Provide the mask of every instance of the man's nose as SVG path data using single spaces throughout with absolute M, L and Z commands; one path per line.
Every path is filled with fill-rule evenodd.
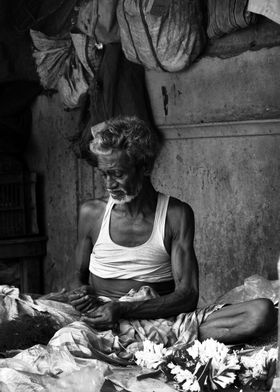
M 109 189 L 114 189 L 117 185 L 117 183 L 115 179 L 110 176 L 107 176 L 106 179 L 106 188 Z

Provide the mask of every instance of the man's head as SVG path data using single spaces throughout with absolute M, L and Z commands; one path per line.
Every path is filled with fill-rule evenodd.
M 91 153 L 97 158 L 98 167 L 103 174 L 105 178 L 107 190 L 116 201 L 120 203 L 131 201 L 140 192 L 145 176 L 149 176 L 152 170 L 159 146 L 159 140 L 156 132 L 152 130 L 142 121 L 135 117 L 124 117 L 110 120 L 107 122 L 92 128 L 93 138 L 89 145 Z

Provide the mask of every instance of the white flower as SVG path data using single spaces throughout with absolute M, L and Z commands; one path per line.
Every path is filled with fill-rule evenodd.
M 268 373 L 269 365 L 271 361 L 277 360 L 278 351 L 277 348 L 272 348 L 268 351 L 264 348 L 254 353 L 250 356 L 241 355 L 240 360 L 245 368 L 245 370 L 240 376 L 241 381 L 245 384 L 246 383 L 253 379 L 256 380 L 265 379 Z
M 211 360 L 210 364 L 209 377 L 210 382 L 213 389 L 218 389 L 218 386 L 224 388 L 234 383 L 236 376 L 235 371 L 240 369 L 239 360 L 235 353 L 229 355 L 229 350 L 227 346 L 211 338 L 199 343 L 197 339 L 191 347 L 187 349 L 188 353 L 197 361 L 196 372 L 199 367 L 199 364 L 205 365 Z
M 163 348 L 163 344 L 156 344 L 148 340 L 144 340 L 146 341 L 143 341 L 143 349 L 144 350 L 135 352 L 136 362 L 139 366 L 146 367 L 150 369 L 154 369 L 156 368 L 164 361 L 164 357 L 165 357 L 167 353 L 167 349 Z
M 197 379 L 196 376 L 186 369 L 182 369 L 179 365 L 174 365 L 173 363 L 169 363 L 168 366 L 171 370 L 171 373 L 174 374 L 174 379 L 179 383 L 181 388 L 186 391 L 200 391 L 200 387 Z
M 214 363 L 218 366 L 224 362 L 227 357 L 229 349 L 224 344 L 217 341 L 211 338 L 199 343 L 198 339 L 194 343 L 189 349 L 187 349 L 188 353 L 195 359 L 199 360 L 199 362 L 203 364 L 207 364 L 210 359 L 212 359 L 212 363 Z
M 270 361 L 279 359 L 278 358 L 278 348 L 272 348 L 267 351 L 267 357 L 266 362 L 268 363 Z

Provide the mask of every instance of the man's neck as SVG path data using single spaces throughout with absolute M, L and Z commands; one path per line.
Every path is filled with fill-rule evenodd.
M 143 183 L 143 185 L 138 195 L 130 202 L 122 204 L 115 204 L 114 209 L 119 212 L 123 213 L 123 214 L 128 216 L 135 217 L 141 214 L 144 215 L 148 214 L 155 210 L 157 202 L 157 192 L 154 188 L 149 179 L 147 177 Z

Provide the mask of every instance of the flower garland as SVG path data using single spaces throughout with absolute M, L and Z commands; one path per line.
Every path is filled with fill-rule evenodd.
M 245 351 L 232 351 L 225 345 L 213 339 L 208 339 L 202 342 L 196 340 L 190 345 L 185 345 L 175 348 L 164 348 L 163 344 L 156 344 L 148 340 L 143 342 L 143 350 L 135 352 L 135 358 L 136 362 L 139 366 L 151 369 L 160 369 L 165 375 L 168 381 L 172 381 L 178 390 L 195 392 L 220 390 L 230 386 L 255 386 L 266 381 L 272 369 L 276 369 L 277 352 L 277 348 L 273 348 L 269 350 L 263 349 L 249 353 Z

